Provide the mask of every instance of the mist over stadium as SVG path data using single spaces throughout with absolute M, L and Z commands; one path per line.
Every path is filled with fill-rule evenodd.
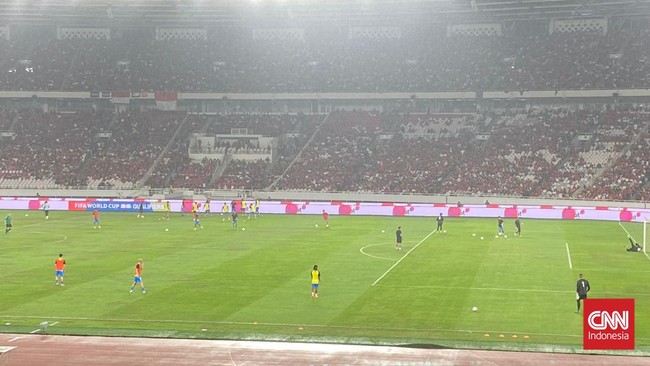
M 131 353 L 110 361 L 100 358 L 104 336 L 132 337 L 143 342 L 133 353 L 161 348 L 157 338 L 173 340 L 175 352 L 150 362 L 321 364 L 440 364 L 520 364 L 528 356 L 533 363 L 643 364 L 650 351 L 650 286 L 642 280 L 650 269 L 646 247 L 650 206 L 650 0 L 242 0 L 58 1 L 0 0 L 0 207 L 6 228 L 0 244 L 8 269 L 0 285 L 0 365 L 51 364 L 52 349 L 38 353 L 35 341 L 92 343 L 94 348 L 68 352 L 71 363 L 120 364 L 136 360 Z M 591 348 L 583 342 L 583 315 L 588 308 L 576 308 L 576 281 L 583 273 L 593 286 L 589 299 L 633 299 L 631 343 L 622 348 Z M 66 257 L 66 289 L 47 272 L 59 253 Z M 144 258 L 142 294 L 127 292 L 136 260 Z M 306 297 L 315 263 L 323 273 L 319 296 Z M 213 346 L 217 355 L 187 356 L 205 345 Z M 119 338 L 112 346 L 122 348 L 130 338 Z M 270 358 L 250 350 L 268 347 Z M 275 347 L 249 342 L 284 341 Z M 514 358 L 495 350 L 517 351 Z

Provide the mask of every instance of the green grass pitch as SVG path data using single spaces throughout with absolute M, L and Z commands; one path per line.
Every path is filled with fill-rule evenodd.
M 582 316 L 575 313 L 575 282 L 581 272 L 592 284 L 591 297 L 632 297 L 636 299 L 636 349 L 650 351 L 650 284 L 646 279 L 650 272 L 650 260 L 644 253 L 627 253 L 626 229 L 640 242 L 642 238 L 642 225 L 629 223 L 537 220 L 522 220 L 523 237 L 514 237 L 512 220 L 506 222 L 508 238 L 496 238 L 496 219 L 448 218 L 445 223 L 447 233 L 435 234 L 435 218 L 357 217 L 331 216 L 331 227 L 326 230 L 319 216 L 265 216 L 249 220 L 241 216 L 238 231 L 218 214 L 200 218 L 205 229 L 194 231 L 190 215 L 174 214 L 169 222 L 159 220 L 160 214 L 149 213 L 142 220 L 129 213 L 101 213 L 102 229 L 93 229 L 91 213 L 53 212 L 46 222 L 41 212 L 13 211 L 14 230 L 0 237 L 0 261 L 4 264 L 0 284 L 0 332 L 34 332 L 41 321 L 49 321 L 49 333 L 251 339 L 304 340 L 371 343 L 461 345 L 484 347 L 555 345 L 578 348 L 582 345 Z M 129 294 L 134 264 L 139 257 L 145 260 L 143 279 L 148 292 Z M 55 287 L 53 261 L 60 252 L 66 257 L 65 287 Z M 323 273 L 319 299 L 310 298 L 310 269 L 316 263 Z M 401 252 L 394 249 L 396 226 L 402 226 L 405 241 Z

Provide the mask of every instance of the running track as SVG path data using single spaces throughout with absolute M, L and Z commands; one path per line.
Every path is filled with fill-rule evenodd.
M 68 366 L 83 365 L 101 366 L 112 365 L 230 365 L 385 365 L 412 365 L 582 365 L 586 366 L 623 365 L 627 366 L 650 365 L 650 358 L 627 356 L 511 352 L 443 349 L 417 349 L 413 348 L 332 344 L 269 342 L 230 341 L 105 337 L 64 336 L 13 334 L 0 334 L 0 354 L 0 366 L 64 365 Z

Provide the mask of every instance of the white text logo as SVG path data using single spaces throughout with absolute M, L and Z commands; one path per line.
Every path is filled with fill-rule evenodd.
M 619 327 L 624 330 L 627 330 L 629 325 L 629 311 L 623 311 L 621 312 L 617 311 L 613 311 L 610 313 L 606 311 L 594 311 L 589 314 L 588 319 L 588 323 L 590 327 L 594 330 L 603 330 L 609 328 L 616 331 Z

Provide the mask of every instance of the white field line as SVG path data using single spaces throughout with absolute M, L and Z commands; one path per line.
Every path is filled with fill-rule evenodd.
M 380 285 L 376 287 L 414 288 L 417 289 L 428 289 L 451 290 L 488 291 L 518 292 L 541 293 L 575 293 L 575 291 L 569 290 L 557 290 L 535 289 L 506 288 L 484 287 L 470 287 L 452 286 L 418 285 Z M 598 294 L 605 295 L 628 296 L 632 295 L 637 296 L 650 296 L 650 293 L 632 293 L 600 292 Z
M 2 356 L 4 354 L 9 352 L 18 347 L 12 346 L 0 346 L 0 356 Z M 23 338 L 21 337 L 16 337 L 19 338 Z M 3 362 L 2 364 L 4 364 Z
M 57 222 L 57 219 L 53 221 L 46 221 L 29 224 L 19 226 L 19 228 L 22 228 L 35 226 L 39 226 L 44 225 L 49 223 L 47 222 Z M 86 215 L 82 215 L 84 216 L 75 216 L 59 220 L 58 221 L 64 221 L 77 220 L 79 219 L 86 218 Z
M 382 279 L 394 268 L 424 241 L 430 237 L 435 231 L 436 230 L 432 231 L 420 241 L 402 257 L 395 263 L 383 274 L 376 280 L 375 280 L 371 286 L 374 286 Z
M 523 334 L 545 336 L 572 337 L 583 337 L 583 334 L 570 334 L 542 333 L 528 332 L 520 330 L 516 331 L 494 330 L 456 329 L 428 328 L 411 328 L 377 327 L 352 326 L 338 325 L 317 324 L 295 323 L 278 323 L 256 322 L 238 322 L 216 321 L 194 320 L 169 320 L 141 319 L 111 318 L 68 317 L 48 317 L 48 319 L 53 319 L 83 321 L 135 323 L 156 323 L 179 324 L 202 324 L 225 325 L 260 326 L 289 327 L 304 327 L 342 329 L 369 330 L 379 331 L 384 330 L 441 332 L 450 333 L 476 333 L 480 332 L 512 334 Z M 41 319 L 43 316 L 1 316 L 11 318 L 24 318 L 28 319 L 35 318 Z M 647 339 L 637 337 L 637 339 Z M 568 291 L 572 293 L 575 291 Z
M 45 243 L 43 244 L 53 244 L 61 242 L 68 240 L 67 236 L 59 234 L 50 233 L 37 231 L 33 231 L 30 233 L 35 233 L 44 234 L 52 236 L 59 236 L 64 238 L 62 239 L 51 242 Z
M 15 337 L 7 341 L 9 343 L 16 341 L 20 339 L 21 339 L 25 338 L 23 337 L 17 336 L 19 337 Z
M 30 332 L 30 334 L 33 334 L 41 331 L 43 329 L 39 328 L 37 329 L 36 329 Z M 55 321 L 57 322 L 54 322 L 50 324 L 48 324 L 48 328 L 50 326 L 53 326 L 59 323 L 59 321 Z
M 392 245 L 392 243 L 380 243 L 378 244 L 371 244 L 364 246 L 361 249 L 360 247 L 360 252 L 365 255 L 373 258 L 387 260 L 393 261 L 396 259 L 394 258 L 389 258 L 376 256 L 365 252 L 364 249 L 368 248 L 368 247 L 384 245 Z
M 473 287 L 451 286 L 420 285 L 381 285 L 377 287 L 389 287 L 404 288 L 427 289 L 456 290 L 464 290 L 491 291 L 519 292 L 529 292 L 552 293 L 573 293 L 576 291 L 568 290 L 556 290 L 534 289 L 503 288 L 483 287 Z
M 638 242 L 637 241 L 629 232 L 621 223 L 620 220 L 618 223 L 619 225 L 627 234 L 634 242 Z M 644 251 L 645 256 L 650 260 L 650 256 L 645 252 Z
M 570 270 L 571 269 L 573 268 L 572 263 L 568 242 L 566 243 L 565 243 L 568 260 Z
M 237 366 L 237 364 L 234 360 L 231 353 L 231 349 L 232 348 L 228 347 L 228 353 L 230 360 L 233 365 Z
M 630 269 L 626 268 L 596 268 L 598 269 L 590 268 L 581 268 L 580 271 L 585 272 L 624 272 L 628 273 Z M 634 272 L 637 273 L 650 273 L 650 270 L 642 271 L 635 270 Z

